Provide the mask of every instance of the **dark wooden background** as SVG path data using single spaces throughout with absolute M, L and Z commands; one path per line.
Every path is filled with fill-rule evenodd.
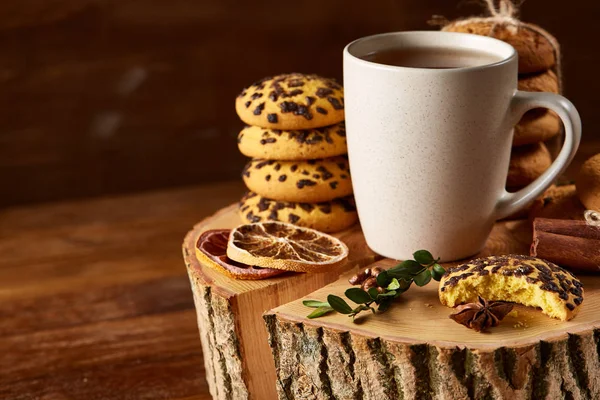
M 2 0 L 0 8 L 0 206 L 152 189 L 236 178 L 245 160 L 236 152 L 235 137 L 241 125 L 234 112 L 234 98 L 242 87 L 261 77 L 285 71 L 313 72 L 341 79 L 341 50 L 346 43 L 361 36 L 387 31 L 431 28 L 426 23 L 433 13 L 453 18 L 481 11 L 473 2 L 461 3 L 449 0 L 329 0 L 323 1 L 153 0 Z M 555 34 L 563 46 L 565 91 L 582 113 L 585 141 L 597 140 L 600 127 L 598 67 L 600 63 L 599 26 L 600 4 L 595 0 L 582 0 L 572 3 L 555 0 L 527 0 L 522 7 L 522 19 L 539 24 Z

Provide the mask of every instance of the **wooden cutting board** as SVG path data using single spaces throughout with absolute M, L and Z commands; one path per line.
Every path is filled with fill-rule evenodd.
M 253 399 L 268 400 L 277 398 L 275 383 L 276 375 L 262 314 L 273 308 L 304 296 L 338 279 L 341 274 L 354 267 L 367 265 L 380 258 L 367 247 L 359 225 L 335 235 L 349 246 L 349 258 L 345 265 L 319 273 L 303 274 L 287 274 L 271 279 L 256 281 L 248 281 L 231 279 L 199 263 L 195 255 L 195 244 L 199 235 L 206 230 L 232 228 L 242 223 L 237 213 L 237 205 L 231 205 L 199 223 L 186 236 L 183 246 L 183 253 L 193 292 L 205 364 L 206 376 L 213 399 Z
M 600 399 L 600 276 L 580 276 L 585 288 L 585 297 L 580 313 L 571 321 L 563 322 L 547 317 L 535 309 L 516 306 L 516 316 L 509 316 L 497 327 L 485 334 L 470 330 L 447 318 L 452 310 L 439 303 L 436 281 L 423 288 L 412 287 L 385 314 L 375 315 L 365 313 L 353 323 L 351 318 L 335 313 L 313 320 L 305 318 L 312 310 L 302 305 L 302 299 L 277 307 L 265 316 L 276 366 L 278 395 L 280 399 L 430 399 Z M 526 220 L 497 222 L 481 256 L 513 253 L 528 254 L 531 237 L 530 225 Z M 341 296 L 348 287 L 349 272 L 335 282 L 310 294 L 307 299 L 325 300 L 329 293 Z M 393 266 L 396 261 L 382 260 L 372 264 L 387 267 Z

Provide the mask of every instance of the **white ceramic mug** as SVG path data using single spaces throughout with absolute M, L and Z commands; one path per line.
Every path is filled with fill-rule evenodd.
M 344 80 L 346 124 L 350 167 L 359 217 L 367 243 L 377 254 L 396 259 L 410 259 L 415 250 L 426 249 L 446 261 L 464 258 L 476 254 L 482 249 L 495 221 L 519 211 L 540 195 L 569 164 L 579 145 L 581 133 L 581 120 L 572 103 L 556 94 L 523 92 L 517 90 L 517 54 L 512 46 L 492 38 L 468 34 L 432 31 L 387 33 L 358 39 L 344 48 Z M 505 189 L 514 126 L 526 111 L 540 107 L 549 108 L 559 115 L 565 126 L 565 140 L 562 149 L 550 168 L 531 184 L 515 193 L 508 193 Z M 502 61 L 480 66 L 445 69 L 412 68 L 379 64 L 361 59 L 371 53 L 394 48 L 470 49 L 495 54 Z

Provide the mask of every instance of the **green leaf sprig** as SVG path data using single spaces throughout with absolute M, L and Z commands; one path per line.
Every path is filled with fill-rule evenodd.
M 435 259 L 428 250 L 419 250 L 413 253 L 413 260 L 406 260 L 391 268 L 380 272 L 376 275 L 377 287 L 371 287 L 367 290 L 357 287 L 351 287 L 345 291 L 345 296 L 357 305 L 354 309 L 341 297 L 331 294 L 327 296 L 327 302 L 312 300 L 303 301 L 304 306 L 316 309 L 307 316 L 311 319 L 320 317 L 333 311 L 350 316 L 354 319 L 359 313 L 369 310 L 373 313 L 381 313 L 389 309 L 393 301 L 410 288 L 413 282 L 418 286 L 425 286 L 432 280 L 440 281 L 446 270 L 438 263 L 440 258 Z

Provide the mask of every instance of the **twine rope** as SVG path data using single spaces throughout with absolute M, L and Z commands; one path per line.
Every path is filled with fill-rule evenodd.
M 476 17 L 471 17 L 453 22 L 454 25 L 458 26 L 480 22 L 492 23 L 492 27 L 490 31 L 490 35 L 494 32 L 496 27 L 500 25 L 504 26 L 512 32 L 510 33 L 516 33 L 520 25 L 524 24 L 517 17 L 518 13 L 518 9 L 512 1 L 508 0 L 500 0 L 497 7 L 494 0 L 482 0 L 487 7 L 488 16 Z M 434 25 L 446 25 L 451 22 L 441 16 L 433 16 L 431 23 Z
M 490 14 L 492 19 L 498 23 L 506 24 L 512 26 L 518 26 L 520 22 L 516 17 L 518 11 L 514 4 L 510 1 L 502 0 L 498 3 L 498 7 L 496 7 L 493 0 L 484 0 L 488 7 L 488 11 Z

